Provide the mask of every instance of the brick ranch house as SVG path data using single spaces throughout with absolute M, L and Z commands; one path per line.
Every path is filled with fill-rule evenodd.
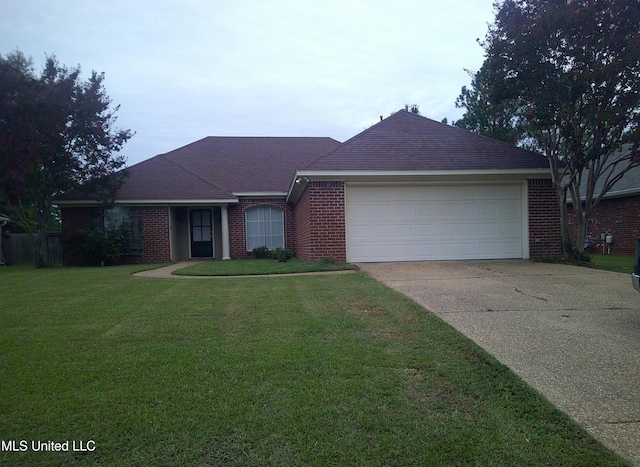
M 223 259 L 248 257 L 255 246 L 290 248 L 299 258 L 310 261 L 329 256 L 339 261 L 356 262 L 475 259 L 539 258 L 561 254 L 559 215 L 546 157 L 401 110 L 343 143 L 327 138 L 273 137 L 209 137 L 133 165 L 111 211 L 105 213 L 98 204 L 75 191 L 58 197 L 64 234 L 91 229 L 99 218 L 134 219 L 143 236 L 142 249 L 129 260 L 140 262 L 165 262 L 202 258 Z

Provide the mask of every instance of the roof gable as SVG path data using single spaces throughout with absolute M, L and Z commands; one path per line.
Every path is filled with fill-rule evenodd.
M 305 170 L 370 171 L 444 171 L 467 170 L 543 169 L 549 168 L 547 159 L 542 155 L 529 151 L 449 125 L 438 122 L 406 111 L 401 110 L 350 139 L 333 151 L 316 159 L 305 166 Z

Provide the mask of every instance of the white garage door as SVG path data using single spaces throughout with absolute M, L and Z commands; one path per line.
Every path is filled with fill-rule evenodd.
M 347 261 L 352 262 L 370 262 L 467 259 L 502 259 L 523 257 L 523 212 L 522 185 L 432 185 L 428 186 L 347 186 L 346 197 Z

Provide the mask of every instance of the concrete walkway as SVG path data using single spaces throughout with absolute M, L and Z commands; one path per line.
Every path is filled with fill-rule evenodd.
M 361 269 L 376 279 L 408 296 L 436 314 L 489 352 L 605 444 L 635 465 L 640 466 L 640 295 L 632 287 L 629 275 L 558 264 L 535 263 L 526 261 L 463 261 L 455 262 L 395 263 L 359 264 Z

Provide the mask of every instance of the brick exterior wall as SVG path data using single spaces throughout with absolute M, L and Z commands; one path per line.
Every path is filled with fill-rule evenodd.
M 65 207 L 60 209 L 62 228 L 62 257 L 63 265 L 76 265 L 79 261 L 74 257 L 74 253 L 69 246 L 66 239 L 78 232 L 88 232 L 91 228 L 91 217 L 97 215 L 103 210 L 93 207 Z
M 345 197 L 345 189 L 344 182 L 316 181 L 309 183 L 296 205 L 294 213 L 296 222 L 296 254 L 299 258 L 310 261 L 325 257 L 331 257 L 340 262 L 346 261 Z
M 233 259 L 251 256 L 246 250 L 245 212 L 253 207 L 267 205 L 283 209 L 285 217 L 285 247 L 291 249 L 300 258 L 306 260 L 316 260 L 322 257 L 331 257 L 338 261 L 346 261 L 345 184 L 338 181 L 315 181 L 309 183 L 295 206 L 288 205 L 284 199 L 241 199 L 239 203 L 228 206 L 230 254 Z M 560 234 L 559 213 L 555 192 L 550 180 L 545 179 L 528 180 L 529 234 L 530 258 L 537 259 L 562 255 L 562 248 Z M 140 206 L 131 208 L 131 214 L 140 216 L 144 238 L 143 256 L 127 257 L 128 262 L 170 262 L 169 206 Z M 603 201 L 594 220 L 594 225 L 605 225 L 604 212 L 611 213 L 611 220 L 607 220 L 607 231 L 616 237 L 615 254 L 632 254 L 636 235 L 640 235 L 640 194 L 622 204 L 620 208 L 612 209 L 614 200 Z M 98 208 L 80 207 L 66 207 L 61 210 L 62 215 L 63 235 L 79 231 L 88 231 L 91 227 L 91 215 Z M 67 257 L 64 264 L 74 264 Z M 634 226 L 627 228 L 635 220 Z
M 257 206 L 271 206 L 284 210 L 284 235 L 285 247 L 296 252 L 296 242 L 294 216 L 292 206 L 286 203 L 285 199 L 279 198 L 270 199 L 258 198 L 253 199 L 248 198 L 246 199 L 240 199 L 238 204 L 233 204 L 228 206 L 228 214 L 230 253 L 231 258 L 242 258 L 251 256 L 251 252 L 247 252 L 246 247 L 245 212 L 248 210 Z
M 170 239 L 169 216 L 169 206 L 146 206 L 144 207 L 132 207 L 130 211 L 131 215 L 139 215 L 142 223 L 142 232 L 144 239 L 143 256 L 131 256 L 129 262 L 151 263 L 158 262 L 170 262 Z
M 125 262 L 136 263 L 170 262 L 169 206 L 148 206 L 146 207 L 131 207 L 130 214 L 140 216 L 144 241 L 143 256 L 130 256 L 125 258 Z M 102 209 L 94 207 L 63 207 L 61 210 L 63 238 L 78 232 L 88 232 L 91 228 L 91 217 L 102 213 Z M 73 257 L 73 252 L 63 246 L 63 264 L 69 265 L 78 263 Z
M 94 207 L 66 207 L 61 209 L 62 229 L 62 235 L 69 234 L 80 231 L 89 231 L 91 228 L 91 216 L 96 214 L 102 210 Z
M 530 259 L 541 259 L 547 257 L 557 257 L 562 255 L 562 244 L 560 226 L 560 213 L 556 194 L 554 188 L 550 179 L 533 179 L 528 181 L 529 238 Z
M 603 199 L 593 212 L 589 224 L 588 235 L 592 235 L 592 245 L 586 252 L 598 254 L 603 253 L 601 234 L 612 235 L 614 242 L 609 248 L 605 248 L 605 252 L 616 255 L 626 255 L 633 256 L 635 252 L 635 241 L 640 235 L 640 194 L 626 197 Z M 575 240 L 577 232 L 577 225 L 572 207 L 569 205 L 569 227 Z

